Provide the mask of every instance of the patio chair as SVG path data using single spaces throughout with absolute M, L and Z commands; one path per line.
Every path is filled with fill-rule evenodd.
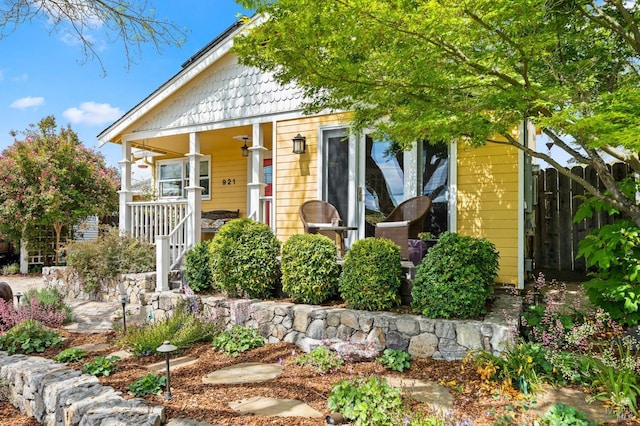
M 423 231 L 423 222 L 426 215 L 430 210 L 432 203 L 430 198 L 426 196 L 419 196 L 406 200 L 401 203 L 382 221 L 376 224 L 375 231 L 375 236 L 379 238 L 385 238 L 389 239 L 400 246 L 400 252 L 402 259 L 409 259 L 409 253 L 408 240 L 411 238 L 417 238 L 419 232 Z
M 316 225 L 314 224 L 329 226 L 333 224 L 337 221 L 341 224 L 341 220 L 338 210 L 331 204 L 321 200 L 311 200 L 303 203 L 299 209 L 299 215 L 303 224 L 305 233 L 317 233 L 326 236 L 334 241 L 336 238 L 336 231 L 328 230 L 320 230 L 312 225 Z

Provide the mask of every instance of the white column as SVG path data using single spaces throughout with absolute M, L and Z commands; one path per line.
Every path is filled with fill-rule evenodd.
M 254 219 L 259 222 L 264 222 L 263 214 L 260 203 L 260 199 L 264 194 L 264 187 L 266 186 L 262 179 L 263 160 L 265 148 L 264 145 L 264 136 L 262 126 L 258 123 L 254 123 L 252 133 L 252 145 L 249 149 L 250 153 L 249 173 L 247 201 L 247 216 Z
M 132 164 L 131 157 L 131 141 L 122 141 L 122 158 L 118 163 L 121 168 L 121 188 L 119 192 L 119 229 L 121 234 L 132 232 L 132 221 L 130 209 L 128 207 L 128 203 L 132 202 L 131 179 Z
M 200 150 L 200 141 L 199 134 L 193 132 L 189 134 L 189 153 L 185 155 L 188 157 L 190 174 L 188 186 L 185 188 L 187 196 L 187 214 L 191 214 L 187 223 L 186 242 L 188 247 L 192 247 L 201 241 L 201 198 L 202 188 L 199 181 L 200 158 L 202 157 Z
M 418 159 L 421 158 L 422 146 L 422 141 L 417 141 L 414 145 L 411 150 L 406 151 L 403 153 L 404 159 L 404 200 L 406 200 L 417 196 L 422 195 L 421 186 L 422 188 L 422 170 L 424 166 Z

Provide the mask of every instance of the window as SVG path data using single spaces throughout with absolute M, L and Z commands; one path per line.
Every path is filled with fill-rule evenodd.
M 188 186 L 190 174 L 188 159 L 181 159 L 179 160 L 167 160 L 159 161 L 157 171 L 158 193 L 160 198 L 184 198 L 186 194 L 183 189 Z M 202 193 L 203 199 L 210 199 L 210 156 L 205 156 L 200 160 L 199 173 L 199 185 L 203 188 Z

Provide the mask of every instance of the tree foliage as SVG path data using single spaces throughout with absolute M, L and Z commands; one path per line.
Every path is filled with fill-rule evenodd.
M 184 41 L 185 32 L 170 21 L 156 16 L 155 10 L 147 0 L 133 2 L 121 0 L 43 0 L 39 1 L 23 0 L 5 0 L 0 8 L 0 40 L 10 35 L 20 26 L 27 22 L 39 21 L 51 32 L 63 32 L 69 34 L 80 42 L 85 60 L 91 58 L 98 59 L 104 72 L 93 32 L 99 29 L 111 41 L 121 40 L 129 64 L 134 61 L 135 57 L 140 55 L 142 44 L 151 43 L 159 52 L 163 45 L 181 45 Z
M 17 140 L 0 154 L 0 234 L 17 242 L 37 225 L 46 225 L 53 226 L 59 241 L 59 233 L 63 226 L 72 226 L 89 215 L 110 213 L 116 210 L 118 203 L 117 192 L 118 184 L 116 170 L 106 166 L 102 155 L 84 147 L 71 127 L 57 128 L 54 116 L 49 116 L 24 131 L 24 140 Z
M 514 146 L 547 162 L 584 187 L 592 195 L 607 202 L 640 224 L 640 209 L 634 199 L 620 190 L 606 163 L 611 159 L 626 162 L 637 174 L 640 170 L 638 151 L 640 140 L 640 76 L 637 65 L 640 53 L 640 4 L 621 0 L 494 0 L 438 1 L 336 0 L 319 2 L 311 0 L 239 0 L 244 7 L 257 10 L 259 25 L 249 25 L 246 34 L 236 40 L 235 49 L 242 63 L 272 72 L 281 83 L 295 83 L 305 91 L 307 112 L 326 109 L 354 111 L 354 130 L 375 126 L 377 135 L 389 138 L 408 148 L 417 140 L 460 141 L 476 145 L 496 143 Z M 534 122 L 554 144 L 568 154 L 575 164 L 592 166 L 604 183 L 604 189 L 596 188 L 556 161 L 545 148 L 533 149 L 522 144 L 512 130 L 525 119 Z

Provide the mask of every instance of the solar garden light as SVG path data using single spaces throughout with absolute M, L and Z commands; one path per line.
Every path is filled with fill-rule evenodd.
M 20 302 L 20 298 L 24 295 L 20 292 L 17 292 L 15 295 L 15 296 L 17 300 L 17 304 L 19 307 Z
M 126 313 L 125 306 L 129 301 L 128 295 L 125 293 L 120 293 L 120 302 L 122 306 L 123 314 L 123 328 L 125 335 L 127 331 L 126 322 Z
M 161 346 L 157 348 L 157 351 L 165 354 L 166 358 L 166 366 L 167 388 L 167 393 L 164 399 L 168 400 L 172 399 L 170 384 L 170 353 L 177 350 L 178 348 L 171 344 L 168 340 L 163 342 Z

